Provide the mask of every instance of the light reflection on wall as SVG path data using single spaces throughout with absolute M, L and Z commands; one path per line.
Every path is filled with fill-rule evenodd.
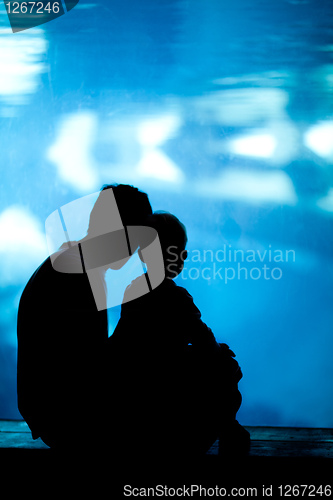
M 2 28 L 0 31 L 0 100 L 7 105 L 2 108 L 1 116 L 12 116 L 15 112 L 13 106 L 27 104 L 29 99 L 38 89 L 41 83 L 40 75 L 48 71 L 48 66 L 44 63 L 47 50 L 47 42 L 42 29 L 35 28 L 20 34 L 17 38 L 13 38 L 13 34 L 11 28 Z
M 97 117 L 92 113 L 81 113 L 64 118 L 55 143 L 49 149 L 47 153 L 47 157 L 49 161 L 55 164 L 59 178 L 65 183 L 69 185 L 79 192 L 89 192 L 89 190 L 95 191 L 98 187 L 99 179 L 95 162 L 91 154 L 91 149 L 96 137 Z
M 252 172 L 245 169 L 226 169 L 219 177 L 198 183 L 196 191 L 200 195 L 223 197 L 224 200 L 235 200 L 252 203 L 259 205 L 262 203 L 274 203 L 292 205 L 297 204 L 297 197 L 292 183 L 289 177 L 283 171 L 263 172 Z
M 326 159 L 331 162 L 333 162 L 333 121 L 321 122 L 323 123 L 316 124 L 309 129 L 306 133 L 304 139 L 304 144 L 318 155 Z

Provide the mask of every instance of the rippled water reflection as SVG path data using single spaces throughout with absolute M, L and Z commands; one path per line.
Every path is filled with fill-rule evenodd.
M 278 262 L 256 260 L 237 278 L 238 261 L 209 262 L 190 260 L 181 283 L 190 291 L 219 340 L 230 342 L 244 371 L 242 420 L 249 424 L 331 426 L 332 363 L 330 358 L 332 325 L 333 101 L 333 9 L 331 1 L 297 0 L 273 2 L 237 0 L 231 3 L 219 0 L 103 1 L 91 3 L 81 1 L 70 13 L 41 27 L 12 34 L 2 3 L 0 7 L 0 106 L 1 126 L 0 275 L 2 312 L 0 322 L 2 351 L 0 417 L 16 417 L 15 388 L 15 317 L 19 294 L 30 275 L 47 253 L 42 227 L 47 216 L 59 206 L 98 189 L 104 182 L 129 182 L 148 192 L 154 208 L 170 210 L 180 217 L 188 228 L 190 250 L 217 252 L 225 247 L 244 251 L 295 250 L 295 260 Z M 250 270 L 264 265 L 282 269 L 282 279 L 251 278 Z M 235 279 L 225 282 L 225 267 L 235 268 Z M 118 311 L 110 310 L 111 326 L 116 323 Z

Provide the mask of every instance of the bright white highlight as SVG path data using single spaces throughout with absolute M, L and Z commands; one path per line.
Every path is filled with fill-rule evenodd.
M 50 147 L 47 156 L 50 161 L 54 163 L 57 169 L 59 177 L 67 184 L 73 187 L 76 191 L 83 192 L 92 189 L 98 188 L 99 179 L 97 168 L 90 152 L 95 140 L 95 136 L 97 128 L 97 119 L 95 114 L 89 112 L 71 115 L 62 123 L 59 135 L 54 145 Z
M 0 96 L 5 98 L 6 103 L 11 104 L 20 104 L 25 102 L 24 95 L 35 93 L 38 88 L 40 74 L 47 71 L 47 66 L 42 62 L 42 58 L 46 52 L 47 48 L 47 43 L 44 37 L 44 33 L 42 29 L 32 29 L 18 36 L 13 34 L 10 28 L 0 29 Z
M 325 158 L 333 157 L 333 121 L 326 121 L 318 124 L 310 128 L 306 133 L 304 138 L 304 142 L 307 147 L 313 151 L 318 155 Z
M 172 136 L 174 136 L 178 130 L 181 124 L 180 117 L 175 115 L 168 115 L 157 118 L 148 120 L 141 123 L 138 128 L 137 137 L 139 143 L 143 146 L 150 147 L 154 147 L 160 145 Z
M 143 155 L 143 157 L 139 163 L 138 168 L 138 172 L 141 176 L 153 178 L 174 183 L 181 182 L 184 180 L 184 174 L 172 160 L 165 155 L 162 151 L 158 150 L 147 150 Z
M 198 186 L 198 191 L 208 196 L 213 195 L 226 199 L 235 199 L 252 203 L 277 203 L 293 205 L 297 204 L 297 198 L 292 181 L 286 173 L 282 171 L 264 172 L 256 172 L 236 170 L 229 169 L 223 173 L 223 175 L 214 182 L 210 181 L 202 182 Z
M 251 135 L 234 139 L 231 143 L 230 147 L 230 151 L 235 154 L 265 158 L 269 158 L 273 156 L 277 145 L 276 140 L 272 135 L 268 134 L 260 134 L 256 135 Z
M 137 133 L 137 138 L 142 147 L 142 157 L 137 167 L 137 173 L 141 176 L 156 179 L 173 183 L 182 183 L 184 179 L 184 174 L 180 169 L 159 147 L 170 138 L 176 134 L 181 124 L 181 120 L 179 116 L 175 115 L 167 115 L 154 118 L 144 121 L 139 125 Z

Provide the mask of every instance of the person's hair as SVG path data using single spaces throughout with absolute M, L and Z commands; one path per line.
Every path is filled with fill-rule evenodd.
M 102 187 L 101 192 L 95 203 L 90 215 L 88 234 L 92 234 L 94 231 L 94 227 L 101 227 L 103 221 L 112 215 L 108 213 L 108 206 L 109 206 L 101 194 L 108 189 L 112 189 L 117 205 L 123 225 L 124 226 L 146 225 L 146 218 L 153 213 L 147 194 L 135 187 L 130 185 L 118 184 L 107 184 Z
M 174 278 L 182 271 L 184 260 L 184 253 L 187 242 L 187 233 L 184 224 L 174 215 L 165 211 L 156 211 L 147 220 L 147 224 L 155 229 L 158 234 L 163 254 L 166 276 L 169 278 Z

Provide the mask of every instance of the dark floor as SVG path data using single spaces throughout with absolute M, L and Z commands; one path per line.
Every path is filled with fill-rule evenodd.
M 263 427 L 245 426 L 251 436 L 251 450 L 249 454 L 250 457 L 307 457 L 333 459 L 333 429 L 323 428 L 300 428 L 278 427 Z M 14 421 L 0 420 L 0 449 L 25 449 L 29 450 L 44 449 L 49 449 L 40 439 L 36 440 L 32 439 L 29 428 L 24 421 Z M 218 442 L 216 442 L 209 451 L 208 454 L 213 456 L 218 454 Z
M 154 450 L 152 450 L 152 460 L 148 468 L 142 464 L 135 463 L 135 477 L 127 464 L 122 466 L 120 476 L 119 470 L 115 473 L 115 464 L 108 461 L 108 450 L 99 457 L 87 457 L 81 458 L 74 455 L 70 449 L 60 456 L 55 458 L 50 449 L 39 440 L 32 440 L 28 427 L 24 421 L 0 421 L 0 455 L 1 469 L 5 465 L 12 470 L 27 470 L 30 466 L 34 469 L 33 477 L 37 482 L 51 471 L 56 472 L 57 481 L 65 475 L 66 479 L 75 471 L 79 475 L 74 482 L 76 488 L 93 477 L 92 470 L 98 468 L 99 480 L 93 480 L 93 489 L 99 484 L 102 476 L 107 482 L 109 487 L 116 484 L 128 485 L 135 484 L 142 488 L 154 484 L 167 484 L 171 487 L 176 484 L 205 484 L 210 487 L 222 486 L 229 487 L 240 485 L 244 488 L 256 487 L 256 497 L 271 496 L 268 489 L 264 495 L 264 488 L 273 486 L 276 496 L 281 496 L 282 490 L 277 488 L 282 485 L 303 485 L 303 489 L 298 496 L 307 497 L 312 490 L 304 491 L 304 485 L 315 486 L 320 496 L 331 496 L 326 494 L 320 495 L 319 485 L 331 485 L 333 478 L 333 429 L 270 427 L 246 427 L 251 435 L 251 449 L 247 457 L 239 458 L 221 458 L 218 454 L 218 442 L 214 444 L 202 461 L 187 467 L 187 463 L 182 463 L 182 449 L 175 450 L 175 463 L 162 464 L 154 460 Z M 174 474 L 177 462 L 177 481 Z M 158 437 L 155 444 L 158 448 Z

